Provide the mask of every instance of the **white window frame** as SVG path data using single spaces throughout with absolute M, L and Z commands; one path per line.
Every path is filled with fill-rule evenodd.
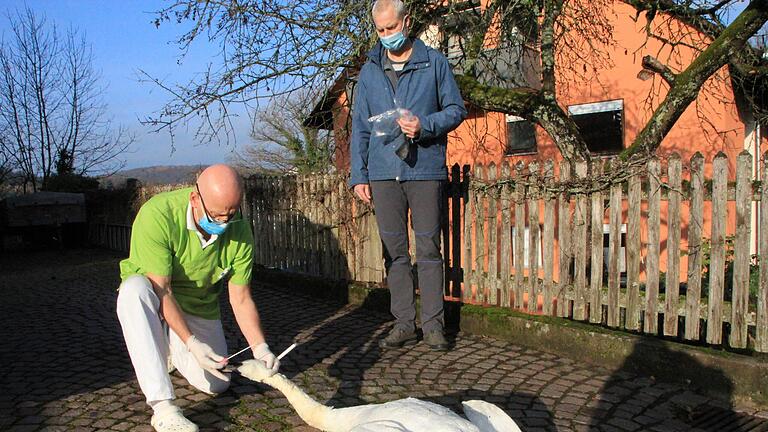
M 624 149 L 626 144 L 625 139 L 625 114 L 624 110 L 623 99 L 615 99 L 604 101 L 580 104 L 576 104 L 568 106 L 568 111 L 570 116 L 578 115 L 617 111 L 621 112 L 621 149 L 615 149 L 599 151 L 594 151 L 594 155 L 603 155 L 609 157 L 619 153 Z

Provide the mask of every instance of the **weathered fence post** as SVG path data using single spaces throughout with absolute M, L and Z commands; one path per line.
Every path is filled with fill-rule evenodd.
M 699 338 L 700 328 L 700 312 L 702 256 L 703 201 L 704 188 L 703 175 L 704 158 L 698 151 L 691 159 L 690 217 L 688 227 L 688 261 L 685 326 L 685 338 L 689 340 L 695 340 Z
M 529 174 L 528 211 L 529 242 L 528 267 L 528 281 L 529 293 L 528 312 L 535 313 L 537 309 L 539 285 L 538 282 L 538 267 L 540 230 L 539 223 L 539 189 L 536 185 L 540 180 L 539 164 L 532 161 L 529 165 Z
M 659 286 L 659 256 L 660 240 L 659 236 L 660 222 L 660 197 L 661 193 L 660 174 L 660 169 L 658 160 L 654 158 L 648 162 L 649 187 L 648 210 L 648 236 L 647 255 L 646 278 L 646 299 L 644 321 L 644 332 L 655 334 L 658 330 L 658 318 L 657 314 Z
M 545 189 L 550 188 L 553 181 L 553 175 L 554 166 L 553 161 L 549 160 L 544 163 L 544 183 L 545 187 L 543 191 L 545 201 L 544 216 L 543 241 L 542 245 L 543 257 L 543 300 L 542 313 L 546 315 L 552 315 L 553 287 L 553 255 L 556 253 L 554 247 L 555 200 L 550 191 Z
M 525 187 L 523 175 L 524 164 L 519 160 L 515 167 L 515 195 L 514 199 L 515 203 L 515 230 L 514 253 L 515 281 L 515 308 L 522 309 L 524 305 L 524 262 L 525 216 Z
M 678 327 L 679 279 L 680 247 L 680 215 L 681 193 L 681 158 L 675 153 L 670 156 L 668 163 L 668 184 L 667 251 L 667 268 L 665 286 L 664 334 L 673 336 L 677 335 Z
M 483 304 L 486 300 L 487 279 L 484 270 L 485 269 L 484 262 L 486 257 L 485 250 L 485 206 L 487 190 L 476 194 L 475 221 L 476 236 L 475 243 L 475 267 L 476 301 Z M 478 181 L 482 181 L 486 180 L 485 171 L 482 165 L 475 166 L 475 177 Z
M 641 246 L 641 178 L 639 174 L 633 173 L 629 179 L 628 190 L 628 219 L 626 241 L 627 298 L 627 304 L 625 322 L 625 327 L 630 330 L 639 330 L 640 324 L 640 268 Z
M 560 172 L 560 182 L 562 190 L 558 197 L 558 249 L 557 247 L 559 273 L 556 297 L 557 299 L 557 316 L 566 318 L 569 314 L 569 301 L 565 298 L 566 291 L 571 282 L 570 273 L 570 269 L 572 258 L 571 231 L 570 193 L 567 190 L 567 185 L 570 181 L 571 177 L 570 166 L 567 161 L 562 161 L 559 166 Z
M 760 197 L 761 197 L 759 231 L 759 261 L 760 265 L 759 284 L 757 295 L 756 336 L 755 350 L 759 352 L 768 352 L 768 152 L 763 154 L 761 171 L 762 173 Z
M 588 300 L 589 304 L 589 319 L 591 323 L 600 323 L 602 319 L 602 304 L 603 270 L 603 250 L 604 236 L 603 232 L 604 210 L 604 201 L 602 192 L 599 188 L 597 180 L 604 172 L 604 167 L 602 160 L 598 159 L 593 162 L 592 171 L 594 180 L 590 185 L 595 189 L 591 194 L 591 236 L 590 283 Z
M 512 209 L 511 188 L 509 184 L 505 183 L 501 189 L 501 249 L 500 266 L 501 288 L 502 292 L 501 299 L 501 303 L 502 307 L 509 307 L 512 305 L 511 264 L 511 250 L 512 242 L 511 231 Z M 511 168 L 508 162 L 504 161 L 501 166 L 502 178 L 508 182 L 511 177 Z
M 586 255 L 585 248 L 580 245 L 586 244 L 587 231 L 589 220 L 587 216 L 587 195 L 584 193 L 578 193 L 576 200 L 576 205 L 574 215 L 574 234 L 573 238 L 575 261 L 574 282 L 575 294 L 573 318 L 577 320 L 586 320 L 586 315 L 587 290 L 586 283 Z M 587 166 L 586 162 L 576 162 L 576 175 L 579 180 L 584 180 L 587 175 Z
M 745 150 L 740 153 L 737 159 L 736 174 L 736 230 L 734 242 L 733 280 L 731 326 L 730 330 L 729 345 L 735 348 L 747 348 L 747 334 L 748 327 L 747 318 L 749 298 L 750 266 L 750 232 L 752 199 L 753 195 L 751 179 L 752 169 L 752 155 Z
M 463 232 L 464 256 L 462 261 L 463 275 L 463 281 L 462 302 L 469 303 L 472 299 L 472 288 L 475 281 L 474 272 L 472 268 L 473 262 L 473 251 L 472 247 L 473 237 L 472 232 L 474 216 L 473 213 L 473 208 L 475 208 L 476 194 L 471 186 L 469 165 L 463 168 L 463 179 L 462 186 L 464 193 L 464 219 Z
M 607 318 L 607 325 L 611 327 L 618 327 L 620 324 L 619 287 L 620 283 L 620 271 L 619 264 L 620 260 L 621 242 L 622 206 L 622 183 L 612 183 L 610 190 L 610 213 L 608 275 L 608 295 Z
M 497 305 L 498 299 L 498 292 L 499 282 L 497 261 L 499 248 L 498 247 L 497 234 L 498 230 L 497 221 L 497 203 L 499 198 L 498 193 L 498 187 L 494 186 L 493 188 L 486 190 L 488 198 L 488 266 L 487 276 L 488 296 L 487 300 L 490 305 Z M 489 184 L 493 184 L 498 181 L 496 165 L 492 162 L 488 168 L 488 180 Z
M 711 246 L 711 254 L 709 274 L 709 284 L 707 330 L 707 342 L 711 344 L 721 344 L 722 340 L 724 289 L 724 280 L 726 245 L 725 241 L 726 233 L 727 197 L 728 161 L 724 153 L 718 152 L 713 162 L 712 211 Z

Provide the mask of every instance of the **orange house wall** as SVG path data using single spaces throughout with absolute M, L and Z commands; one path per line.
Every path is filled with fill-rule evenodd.
M 333 131 L 335 144 L 334 161 L 335 168 L 339 172 L 349 172 L 350 168 L 350 156 L 349 152 L 350 148 L 349 141 L 351 133 L 351 122 L 350 113 L 351 101 L 346 93 L 342 92 L 332 108 L 333 114 Z
M 590 80 L 585 82 L 567 68 L 557 68 L 558 98 L 564 111 L 570 105 L 621 99 L 624 104 L 624 143 L 629 146 L 653 113 L 646 105 L 646 99 L 654 90 L 659 91 L 651 106 L 654 110 L 666 94 L 666 85 L 660 85 L 658 76 L 644 82 L 636 76 L 642 69 L 641 60 L 644 55 L 652 55 L 663 60 L 669 55 L 669 48 L 662 48 L 661 42 L 645 37 L 646 20 L 642 14 L 635 20 L 636 10 L 622 2 L 615 2 L 612 9 L 604 10 L 611 21 L 615 45 L 602 47 L 607 53 L 614 67 L 595 70 Z M 731 161 L 731 169 L 736 155 L 743 149 L 744 125 L 737 113 L 732 89 L 725 68 L 708 81 L 698 98 L 684 113 L 659 147 L 658 153 L 662 158 L 677 151 L 684 160 L 689 160 L 697 150 L 709 161 L 719 151 L 724 151 Z M 448 165 L 499 162 L 506 159 L 529 161 L 534 160 L 562 159 L 556 146 L 545 132 L 538 130 L 538 150 L 536 154 L 524 156 L 503 156 L 506 142 L 506 124 L 501 113 L 473 113 L 452 135 L 448 151 Z M 668 62 L 677 71 L 681 70 L 697 55 L 691 50 L 682 46 L 675 52 L 679 55 Z M 702 122 L 697 115 L 697 110 L 708 118 L 708 122 Z M 572 65 L 579 69 L 584 65 Z M 691 28 L 680 31 L 692 32 Z
M 605 47 L 613 64 L 610 68 L 594 70 L 593 78 L 586 82 L 580 80 L 566 68 L 557 69 L 558 98 L 564 111 L 569 105 L 621 99 L 624 105 L 624 142 L 627 147 L 635 138 L 666 94 L 666 85 L 661 83 L 658 76 L 646 81 L 637 78 L 643 56 L 649 54 L 666 61 L 670 50 L 662 47 L 660 42 L 645 37 L 646 20 L 642 14 L 635 20 L 636 10 L 622 2 L 614 2 L 611 9 L 605 10 L 613 26 L 614 46 Z M 698 151 L 705 156 L 705 177 L 710 178 L 712 158 L 721 151 L 729 157 L 729 181 L 734 181 L 736 156 L 744 149 L 745 130 L 744 123 L 739 119 L 726 67 L 707 82 L 696 100 L 684 113 L 663 141 L 657 152 L 663 161 L 674 152 L 681 156 L 684 168 L 683 177 L 688 180 L 686 168 L 691 157 Z M 469 107 L 469 117 L 449 137 L 447 161 L 449 167 L 453 165 L 495 164 L 552 160 L 559 162 L 563 159 L 557 147 L 543 129 L 537 127 L 537 150 L 534 154 L 505 156 L 506 136 L 505 116 L 499 113 L 483 112 Z M 336 168 L 343 172 L 349 170 L 349 101 L 343 93 L 334 106 L 334 129 L 337 145 L 335 161 Z M 661 201 L 660 251 L 660 271 L 667 271 L 667 201 Z M 688 48 L 678 48 L 677 54 L 668 64 L 676 71 L 683 70 L 696 54 Z M 687 250 L 687 223 L 689 216 L 687 201 L 681 207 L 681 250 Z M 641 228 L 643 249 L 642 262 L 644 267 L 647 242 L 647 203 L 643 202 Z M 711 223 L 711 203 L 705 201 L 703 236 L 709 238 Z M 729 236 L 735 232 L 735 206 L 730 202 L 726 229 Z M 680 263 L 681 281 L 687 280 L 687 258 L 682 255 Z M 623 221 L 627 220 L 627 204 L 625 200 L 622 207 Z M 763 138 L 761 148 L 768 148 L 768 139 Z M 657 94 L 648 107 L 648 97 L 655 92 Z M 666 163 L 662 164 L 662 171 L 666 172 Z M 539 212 L 543 221 L 543 205 Z M 603 222 L 608 223 L 608 211 Z M 683 28 L 687 32 L 693 34 L 692 30 Z M 555 272 L 559 266 L 555 260 Z
M 622 99 L 624 107 L 624 146 L 630 145 L 666 94 L 666 85 L 659 82 L 659 76 L 645 82 L 637 78 L 643 56 L 649 54 L 663 60 L 671 54 L 658 41 L 646 38 L 644 15 L 635 20 L 636 9 L 617 1 L 611 10 L 606 10 L 613 26 L 615 46 L 604 47 L 613 63 L 613 68 L 595 70 L 593 78 L 586 82 L 577 78 L 569 69 L 557 69 L 558 98 L 564 111 L 570 105 Z M 705 83 L 696 101 L 691 104 L 662 142 L 657 153 L 663 161 L 675 152 L 681 156 L 684 167 L 683 178 L 689 180 L 685 167 L 697 151 L 705 157 L 705 176 L 711 177 L 711 163 L 715 155 L 721 151 L 728 156 L 729 180 L 735 180 L 735 165 L 737 156 L 744 148 L 745 133 L 744 123 L 739 119 L 726 67 Z M 506 136 L 506 123 L 504 114 L 474 111 L 450 137 L 447 159 L 448 165 L 496 164 L 553 160 L 560 163 L 562 157 L 554 142 L 541 128 L 537 127 L 537 151 L 533 154 L 505 156 Z M 667 240 L 668 232 L 667 219 L 668 203 L 662 200 L 660 212 L 660 271 L 666 271 L 668 267 Z M 678 55 L 668 62 L 675 71 L 683 70 L 696 54 L 691 49 L 681 48 Z M 689 215 L 688 202 L 681 204 L 681 250 L 687 250 L 687 235 Z M 643 276 L 648 233 L 647 220 L 647 202 L 642 207 L 643 217 L 641 223 Z M 711 203 L 707 200 L 704 205 L 704 219 L 703 236 L 709 238 L 711 229 Z M 735 233 L 735 205 L 731 202 L 728 206 L 729 215 L 726 226 L 728 236 Z M 687 280 L 687 255 L 680 258 L 681 281 Z M 622 220 L 627 221 L 627 200 L 622 204 Z M 658 92 L 648 107 L 648 96 Z M 691 29 L 680 28 L 672 30 L 692 33 Z M 606 210 L 604 223 L 609 223 L 609 214 Z M 763 139 L 762 148 L 766 148 L 767 139 Z M 559 265 L 556 259 L 554 266 L 557 272 Z M 543 205 L 538 213 L 543 216 Z M 666 172 L 666 163 L 661 169 Z

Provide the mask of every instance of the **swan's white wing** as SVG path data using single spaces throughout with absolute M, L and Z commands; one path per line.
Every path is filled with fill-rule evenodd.
M 345 408 L 334 409 L 332 424 L 343 426 L 338 429 L 358 432 L 450 432 L 479 432 L 477 427 L 446 407 L 433 403 L 412 398 L 408 398 L 380 404 L 367 405 Z
M 373 421 L 368 423 L 360 424 L 356 426 L 349 430 L 349 432 L 411 432 L 398 422 L 389 420 L 380 420 L 378 421 Z
M 505 412 L 495 405 L 481 400 L 471 400 L 462 402 L 464 412 L 468 419 L 482 432 L 521 432 L 521 430 L 517 425 Z

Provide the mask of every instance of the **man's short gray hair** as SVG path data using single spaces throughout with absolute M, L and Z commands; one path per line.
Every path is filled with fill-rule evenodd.
M 404 4 L 402 0 L 376 0 L 373 5 L 372 10 L 372 16 L 376 16 L 381 12 L 391 6 L 394 8 L 397 18 L 402 18 L 405 16 L 406 12 Z

